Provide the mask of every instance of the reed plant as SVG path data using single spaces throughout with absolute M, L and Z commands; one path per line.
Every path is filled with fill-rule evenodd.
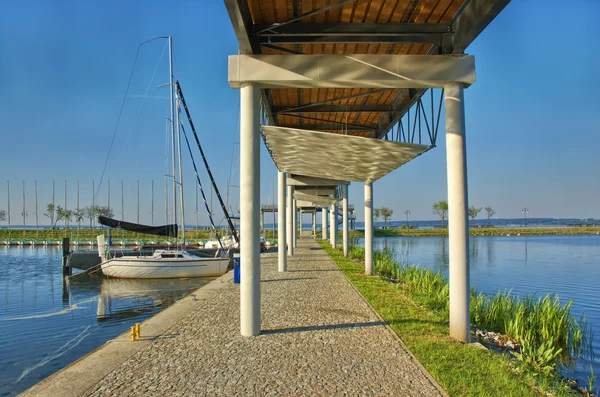
M 470 313 L 471 323 L 476 327 L 503 334 L 520 343 L 522 348 L 515 356 L 524 366 L 536 372 L 551 373 L 563 367 L 572 367 L 580 357 L 592 357 L 592 331 L 584 316 L 578 320 L 571 312 L 572 300 L 563 304 L 557 295 L 551 294 L 536 298 L 534 293 L 521 298 L 509 291 L 499 292 L 492 297 L 478 291 L 473 287 L 470 293 Z M 385 248 L 374 252 L 374 267 L 377 274 L 397 284 L 403 292 L 418 303 L 443 316 L 448 322 L 449 314 L 449 284 L 442 274 L 423 267 L 397 262 L 395 250 Z M 349 250 L 351 258 L 364 259 L 364 248 L 351 244 Z

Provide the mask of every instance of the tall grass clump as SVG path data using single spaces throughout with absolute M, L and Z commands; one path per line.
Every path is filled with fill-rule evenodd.
M 521 350 L 512 354 L 527 367 L 538 373 L 548 374 L 561 368 L 572 367 L 580 357 L 592 357 L 592 331 L 584 317 L 577 320 L 571 311 L 573 300 L 562 304 L 558 296 L 551 294 L 536 299 L 535 294 L 530 294 L 521 299 L 510 291 L 499 292 L 493 297 L 480 293 L 473 287 L 470 293 L 470 318 L 473 325 L 479 328 L 503 334 L 521 343 Z M 394 249 L 385 248 L 374 252 L 374 267 L 377 274 L 391 281 L 396 282 L 403 291 L 414 300 L 431 310 L 438 312 L 448 319 L 449 307 L 449 283 L 440 272 L 435 272 L 427 268 L 398 263 Z M 356 239 L 350 247 L 350 256 L 355 259 L 364 259 L 364 248 L 356 246 Z

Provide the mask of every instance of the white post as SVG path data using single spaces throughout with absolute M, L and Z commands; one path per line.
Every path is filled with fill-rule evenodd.
M 343 252 L 344 256 L 348 257 L 348 186 L 344 184 L 343 189 L 343 204 L 342 208 L 343 212 L 342 217 L 343 215 Z
M 240 289 L 240 317 L 241 335 L 246 336 L 258 336 L 261 330 L 260 293 L 260 227 L 259 223 L 260 209 L 260 114 L 259 89 L 250 83 L 240 89 L 240 186 L 240 273 L 241 278 Z
M 297 239 L 298 235 L 297 228 L 297 203 L 296 199 L 293 199 L 292 202 L 293 225 L 293 235 L 292 239 L 293 247 L 296 248 L 297 246 Z
M 364 186 L 365 214 L 365 263 L 365 275 L 374 275 L 374 268 L 373 264 L 374 260 L 373 251 L 373 186 L 372 182 L 365 182 Z
M 287 232 L 286 236 L 287 246 L 287 255 L 291 257 L 294 253 L 293 234 L 294 236 L 293 227 L 294 224 L 293 219 L 293 200 L 294 186 L 287 186 L 287 205 L 286 214 Z
M 325 240 L 327 239 L 327 209 L 328 208 L 324 207 L 322 209 L 322 239 Z
M 316 238 L 316 207 L 312 213 L 312 232 L 313 238 Z
M 465 343 L 470 342 L 469 293 L 469 274 L 468 239 L 469 233 L 467 217 L 468 199 L 465 128 L 464 96 L 462 83 L 454 83 L 444 86 L 444 95 L 446 119 L 446 142 L 447 164 L 448 198 L 449 254 L 450 314 L 450 337 Z
M 331 204 L 330 206 L 329 219 L 329 235 L 330 243 L 333 248 L 336 248 L 335 231 L 336 233 L 335 220 L 335 213 L 336 211 L 335 204 Z
M 286 242 L 286 202 L 286 176 L 284 172 L 278 171 L 278 220 L 277 224 L 278 228 L 278 270 L 284 273 L 287 269 Z

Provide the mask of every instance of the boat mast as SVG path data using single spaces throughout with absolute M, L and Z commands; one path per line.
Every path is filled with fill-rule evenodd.
M 184 199 L 183 183 L 182 172 L 181 142 L 180 114 L 179 110 L 180 104 L 180 100 L 179 96 L 178 91 L 176 91 L 175 112 L 177 143 L 178 160 L 179 176 L 180 200 L 181 225 L 183 245 L 186 241 L 185 226 Z
M 169 77 L 170 99 L 170 120 L 171 126 L 172 148 L 172 172 L 173 184 L 172 188 L 173 192 L 173 220 L 175 224 L 177 221 L 177 205 L 176 172 L 176 165 L 175 140 L 176 138 L 175 133 L 174 110 L 174 100 L 173 95 L 174 89 L 173 62 L 172 41 L 172 37 L 168 35 L 169 57 Z M 177 240 L 178 236 L 175 234 L 175 247 L 177 247 Z

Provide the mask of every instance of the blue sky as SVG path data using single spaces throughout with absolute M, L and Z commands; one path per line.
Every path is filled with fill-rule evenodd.
M 139 42 L 158 35 L 173 35 L 177 75 L 180 80 L 209 161 L 224 196 L 234 150 L 232 180 L 239 177 L 239 150 L 235 144 L 240 94 L 227 84 L 227 55 L 237 53 L 237 42 L 222 1 L 180 1 L 170 8 L 166 2 L 66 1 L 21 1 L 5 6 L 0 16 L 0 209 L 7 208 L 6 181 L 11 183 L 12 224 L 22 223 L 22 180 L 26 181 L 27 224 L 35 223 L 33 181 L 37 179 L 40 208 L 51 200 L 52 180 L 56 180 L 56 203 L 63 204 L 66 179 L 68 207 L 76 203 L 76 181 L 80 180 L 80 205 L 90 205 L 92 179 L 98 184 Z M 467 141 L 470 204 L 495 207 L 499 218 L 520 217 L 520 208 L 529 207 L 531 217 L 600 217 L 600 180 L 596 174 L 600 167 L 600 120 L 597 72 L 600 68 L 598 49 L 600 4 L 594 0 L 574 0 L 567 3 L 556 0 L 513 0 L 467 51 L 476 57 L 477 82 L 466 91 Z M 150 222 L 151 180 L 155 181 L 155 222 L 164 221 L 165 127 L 168 91 L 157 87 L 168 80 L 168 67 L 164 42 L 158 41 L 142 47 L 105 177 L 111 180 L 111 205 L 120 216 L 121 179 L 124 183 L 125 219 L 136 220 L 136 183 L 140 180 L 141 222 Z M 375 206 L 388 206 L 395 210 L 395 219 L 403 219 L 403 210 L 411 209 L 411 219 L 434 219 L 430 204 L 446 198 L 445 137 L 441 123 L 438 147 L 375 183 Z M 276 171 L 264 147 L 261 153 L 261 200 L 270 202 Z M 193 168 L 185 155 L 186 223 L 195 224 L 195 198 Z M 363 185 L 355 182 L 350 189 L 350 202 L 361 208 L 363 200 Z M 238 187 L 231 186 L 232 206 L 237 209 Z M 99 203 L 107 204 L 106 181 L 99 196 Z M 203 172 L 202 179 L 208 191 L 209 181 Z M 201 207 L 200 224 L 207 224 Z

